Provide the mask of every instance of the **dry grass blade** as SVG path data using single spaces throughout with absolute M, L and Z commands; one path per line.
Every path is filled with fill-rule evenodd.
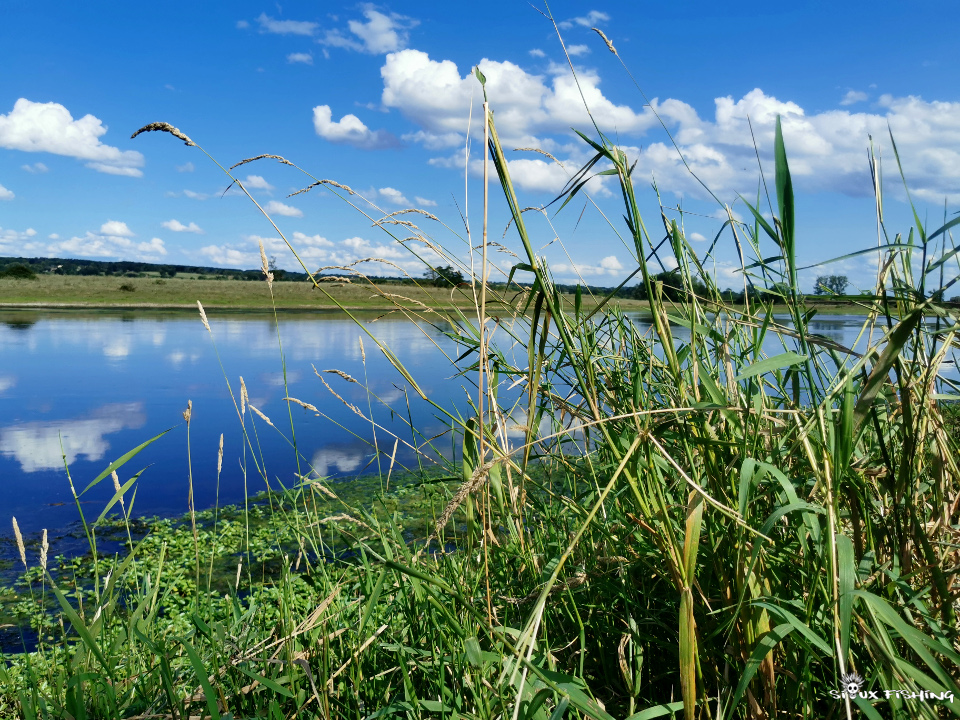
M 184 141 L 187 146 L 197 146 L 187 135 L 183 133 L 177 128 L 166 122 L 155 122 L 145 125 L 136 131 L 131 135 L 131 139 L 135 138 L 141 133 L 158 131 L 161 132 L 166 132 Z

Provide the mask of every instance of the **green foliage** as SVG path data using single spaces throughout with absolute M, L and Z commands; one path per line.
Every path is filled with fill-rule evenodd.
M 437 287 L 444 287 L 457 286 L 464 282 L 464 276 L 462 272 L 451 265 L 434 267 L 428 268 L 424 273 L 424 277 Z
M 0 278 L 21 279 L 36 279 L 36 274 L 30 266 L 20 263 L 13 263 L 0 270 Z
M 814 284 L 814 294 L 819 295 L 844 295 L 849 282 L 847 276 L 843 275 L 824 275 L 818 276 Z

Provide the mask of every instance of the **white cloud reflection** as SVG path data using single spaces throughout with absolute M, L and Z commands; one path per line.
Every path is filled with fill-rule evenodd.
M 13 458 L 20 463 L 22 471 L 27 473 L 60 468 L 64 462 L 62 455 L 66 456 L 67 465 L 82 457 L 88 461 L 100 460 L 111 446 L 104 436 L 127 429 L 137 429 L 145 424 L 146 419 L 141 402 L 105 405 L 80 418 L 17 424 L 0 429 L 0 455 Z

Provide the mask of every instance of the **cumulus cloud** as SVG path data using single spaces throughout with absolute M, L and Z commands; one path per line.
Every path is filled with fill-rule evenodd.
M 236 22 L 235 27 L 238 29 L 246 29 L 250 27 L 249 21 L 245 20 L 240 20 Z
M 372 150 L 395 147 L 399 144 L 397 138 L 385 130 L 371 130 L 356 116 L 352 114 L 345 115 L 338 122 L 333 122 L 331 108 L 327 105 L 321 105 L 314 108 L 313 113 L 313 121 L 315 130 L 318 135 L 333 143 L 350 145 L 359 149 Z
M 172 219 L 161 223 L 161 226 L 175 232 L 186 232 L 198 234 L 204 234 L 204 232 L 195 222 L 190 222 L 187 226 L 175 219 Z
M 313 56 L 309 53 L 292 53 L 287 55 L 287 61 L 291 64 L 300 64 L 313 65 Z
M 840 103 L 841 106 L 846 106 L 866 101 L 869 97 L 867 93 L 860 91 L 849 90 L 844 96 Z
M 260 32 L 267 33 L 285 35 L 293 35 L 312 36 L 320 25 L 316 22 L 285 20 L 277 20 L 263 13 L 256 19 L 260 26 Z
M 297 208 L 277 201 L 270 201 L 265 207 L 266 212 L 270 214 L 274 214 L 289 217 L 294 217 L 298 218 L 303 216 L 303 212 Z
M 534 48 L 529 51 L 529 55 L 536 58 L 543 58 L 547 55 L 543 50 L 538 48 Z
M 134 234 L 129 228 L 125 222 L 109 220 L 107 222 L 103 223 L 100 229 L 100 235 L 113 236 L 128 238 L 134 236 Z
M 176 170 L 179 172 L 193 172 L 195 169 L 194 163 L 190 162 L 184 163 L 186 164 L 176 166 Z
M 384 188 L 380 188 L 377 192 L 382 199 L 387 202 L 394 205 L 408 207 L 410 206 L 410 202 L 400 191 L 390 187 L 386 187 Z
M 256 175 L 248 175 L 246 179 L 242 182 L 247 189 L 254 189 L 263 190 L 269 192 L 275 188 L 265 180 L 262 176 Z
M 687 234 L 687 237 L 691 240 L 698 242 L 706 242 L 707 238 L 699 232 L 692 232 Z
M 0 185 L 0 201 L 8 201 L 14 199 L 15 195 L 13 192 L 6 188 L 2 185 Z
M 25 164 L 21 166 L 23 170 L 31 174 L 42 174 L 48 172 L 48 168 L 45 164 L 41 162 L 30 164 Z
M 674 135 L 689 164 L 707 185 L 719 193 L 747 192 L 755 188 L 758 175 L 754 146 L 747 117 L 751 120 L 763 163 L 771 168 L 776 116 L 781 115 L 786 148 L 795 185 L 806 191 L 835 191 L 856 196 L 871 195 L 872 186 L 865 158 L 870 136 L 882 148 L 886 143 L 888 125 L 894 135 L 910 189 L 918 197 L 933 200 L 960 200 L 960 102 L 926 101 L 918 97 L 895 98 L 886 94 L 878 100 L 883 112 L 872 113 L 831 110 L 808 115 L 798 104 L 767 95 L 758 87 L 737 100 L 730 97 L 716 98 L 713 120 L 701 119 L 693 108 L 679 100 L 653 101 Z M 641 153 L 635 147 L 627 152 L 640 159 L 637 172 L 655 176 L 662 186 L 677 192 L 702 193 L 683 166 L 673 146 L 666 142 L 653 142 Z
M 482 101 L 479 86 L 470 70 L 461 75 L 456 64 L 449 60 L 438 61 L 421 51 L 409 49 L 387 55 L 381 74 L 384 85 L 382 100 L 384 107 L 398 109 L 403 115 L 421 127 L 421 133 L 409 137 L 430 147 L 453 147 L 463 143 L 473 99 L 474 114 Z M 548 75 L 531 74 L 512 62 L 484 59 L 478 64 L 487 78 L 487 94 L 498 99 L 496 108 L 498 132 L 506 145 L 514 144 L 527 146 L 540 144 L 539 136 L 559 132 L 568 133 L 571 126 L 590 127 L 590 117 L 584 109 L 574 77 L 567 67 L 552 66 Z M 658 123 L 648 108 L 638 113 L 626 105 L 615 105 L 599 90 L 600 78 L 595 72 L 587 70 L 579 74 L 580 87 L 601 130 L 620 133 L 641 133 Z
M 0 147 L 27 152 L 46 152 L 88 161 L 87 167 L 103 173 L 136 177 L 142 177 L 143 155 L 135 151 L 122 151 L 117 148 L 102 143 L 99 138 L 108 131 L 101 120 L 89 114 L 75 120 L 65 106 L 55 103 L 36 103 L 21 97 L 15 103 L 12 111 L 5 115 L 0 113 Z
M 579 44 L 573 45 L 568 45 L 566 49 L 568 54 L 572 57 L 575 57 L 588 54 L 592 51 L 590 49 L 587 45 Z
M 436 207 L 437 205 L 436 201 L 425 198 L 419 196 L 415 196 L 415 201 L 418 206 L 423 207 Z
M 409 40 L 409 30 L 418 25 L 420 21 L 394 13 L 386 14 L 377 10 L 372 4 L 367 4 L 361 11 L 367 22 L 352 20 L 348 22 L 349 35 L 340 30 L 329 30 L 321 42 L 326 46 L 339 47 L 374 54 L 381 54 L 400 50 L 406 47 Z
M 37 234 L 33 228 L 28 228 L 24 231 L 18 231 L 11 229 L 5 229 L 0 226 L 0 254 L 11 256 L 25 256 L 31 253 L 35 255 L 43 254 L 41 250 L 42 244 L 35 242 L 34 238 Z

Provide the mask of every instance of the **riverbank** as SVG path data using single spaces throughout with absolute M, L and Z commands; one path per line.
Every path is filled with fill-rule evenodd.
M 3 278 L 0 282 L 0 308 L 90 309 L 194 310 L 199 300 L 205 308 L 242 311 L 267 311 L 358 310 L 387 311 L 402 308 L 412 310 L 457 308 L 466 310 L 475 308 L 471 287 L 441 289 L 426 286 L 396 285 L 373 286 L 367 283 L 323 283 L 320 291 L 307 282 L 274 282 L 273 287 L 273 303 L 266 283 L 227 279 L 79 276 L 43 275 L 31 280 Z M 868 306 L 849 302 L 811 302 L 820 315 L 867 315 Z M 514 308 L 522 302 L 524 296 L 514 291 L 502 298 L 495 292 L 487 296 L 488 314 Z M 627 311 L 644 312 L 649 306 L 648 302 L 620 297 L 610 301 Z M 596 307 L 602 296 L 591 297 L 585 293 L 582 306 L 588 311 Z M 774 313 L 787 312 L 787 305 L 774 305 Z M 570 294 L 562 296 L 573 308 L 574 296 Z

